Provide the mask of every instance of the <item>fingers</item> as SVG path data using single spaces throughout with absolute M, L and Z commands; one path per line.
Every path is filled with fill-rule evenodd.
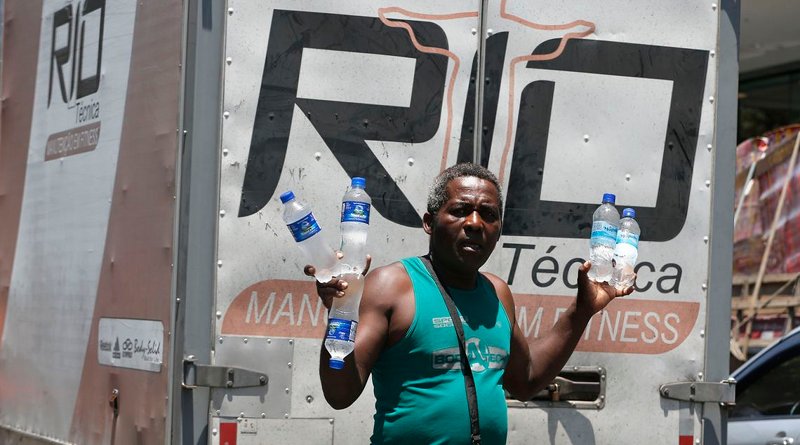
M 366 276 L 370 268 L 372 259 L 371 255 L 367 254 L 369 255 L 366 255 L 366 260 L 364 270 L 362 273 L 362 275 Z
M 337 259 L 339 259 L 341 260 L 344 256 L 343 252 L 337 250 L 336 253 Z
M 579 268 L 579 272 L 584 273 L 588 273 L 588 272 L 591 268 L 592 265 L 590 261 L 584 261 Z
M 314 277 L 315 271 L 315 270 L 314 266 L 310 265 L 306 265 L 304 268 L 304 274 L 310 277 Z

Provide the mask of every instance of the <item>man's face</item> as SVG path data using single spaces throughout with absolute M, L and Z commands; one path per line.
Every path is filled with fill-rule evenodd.
M 435 215 L 425 214 L 423 221 L 425 230 L 431 237 L 431 245 L 435 256 L 447 266 L 465 272 L 477 271 L 489 258 L 499 238 L 501 230 L 501 221 L 497 188 L 489 181 L 469 176 L 456 178 L 448 183 L 446 188 L 448 199 Z

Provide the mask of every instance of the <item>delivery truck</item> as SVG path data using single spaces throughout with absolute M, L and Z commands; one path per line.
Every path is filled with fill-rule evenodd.
M 587 256 L 592 214 L 605 191 L 617 194 L 617 207 L 635 207 L 642 232 L 635 294 L 617 300 L 591 320 L 567 366 L 551 387 L 527 401 L 508 400 L 509 444 L 725 444 L 726 407 L 734 402 L 728 364 L 739 1 L 723 0 L 563 2 L 504 0 L 401 1 L 243 0 L 6 0 L 3 5 L 0 173 L 0 436 L 6 441 L 83 444 L 336 444 L 369 442 L 374 402 L 370 383 L 354 406 L 336 411 L 325 402 L 318 377 L 319 352 L 328 316 L 281 216 L 280 194 L 290 189 L 312 207 L 330 243 L 337 248 L 340 199 L 353 176 L 364 177 L 373 203 L 368 249 L 376 266 L 428 252 L 421 221 L 431 180 L 448 165 L 467 160 L 484 165 L 499 176 L 505 198 L 502 238 L 484 270 L 506 279 L 515 295 L 517 324 L 531 343 L 546 333 L 574 298 L 578 267 Z

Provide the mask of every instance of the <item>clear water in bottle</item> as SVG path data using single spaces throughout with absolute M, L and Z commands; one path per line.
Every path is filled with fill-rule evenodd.
M 593 264 L 588 274 L 589 278 L 597 282 L 611 281 L 613 267 L 612 263 L 620 217 L 618 212 L 614 206 L 615 200 L 615 194 L 605 193 L 603 196 L 602 203 L 593 214 L 593 220 L 590 244 L 589 260 Z
M 640 228 L 638 224 L 634 219 L 636 215 L 634 210 L 626 207 L 623 211 L 623 217 L 620 221 L 613 258 L 613 271 L 611 284 L 621 290 L 633 285 L 634 271 L 638 255 L 638 246 L 640 235 Z
M 360 273 L 365 269 L 367 235 L 368 231 L 371 206 L 371 200 L 365 190 L 365 179 L 360 177 L 354 177 L 351 182 L 351 186 L 345 194 L 342 200 L 341 225 L 341 250 L 343 254 L 341 262 L 341 273 Z
M 339 277 L 347 282 L 349 286 L 344 290 L 345 296 L 333 299 L 333 305 L 329 314 L 325 343 L 326 348 L 330 354 L 329 366 L 334 369 L 342 369 L 344 365 L 344 358 L 354 350 L 354 344 L 358 322 L 359 307 L 364 285 L 364 276 L 360 273 L 345 273 Z
M 292 191 L 287 191 L 279 197 L 284 205 L 283 217 L 298 246 L 303 253 L 308 263 L 314 266 L 316 271 L 315 278 L 320 282 L 329 282 L 334 275 L 337 269 L 338 260 L 334 251 L 326 241 L 319 225 L 314 217 L 310 206 L 297 200 Z

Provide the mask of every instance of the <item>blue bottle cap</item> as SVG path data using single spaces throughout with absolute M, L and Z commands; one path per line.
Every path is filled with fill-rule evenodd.
M 602 203 L 609 203 L 614 204 L 615 202 L 615 195 L 610 193 L 605 193 L 603 194 Z
M 295 195 L 292 191 L 288 191 L 280 195 L 280 199 L 282 203 L 285 203 L 294 199 L 295 199 Z
M 344 361 L 339 359 L 332 358 L 329 360 L 329 364 L 330 368 L 340 370 L 338 369 L 343 369 L 344 365 Z
M 622 216 L 625 217 L 635 218 L 636 216 L 635 210 L 631 208 L 625 208 L 622 213 Z
M 351 181 L 351 187 L 355 188 L 357 187 L 363 189 L 365 188 L 365 182 L 366 184 L 365 178 L 361 177 L 353 177 Z

